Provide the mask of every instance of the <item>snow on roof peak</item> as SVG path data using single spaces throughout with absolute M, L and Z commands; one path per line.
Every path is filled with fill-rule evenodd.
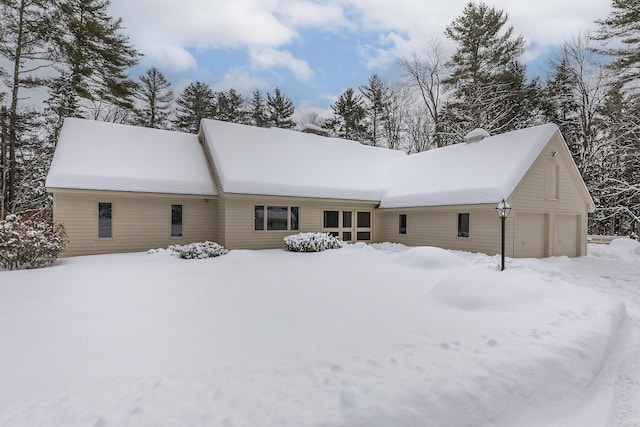
M 196 135 L 178 132 L 74 118 L 66 118 L 63 126 L 46 182 L 47 188 L 60 188 L 204 195 L 215 195 L 216 193 L 202 148 Z

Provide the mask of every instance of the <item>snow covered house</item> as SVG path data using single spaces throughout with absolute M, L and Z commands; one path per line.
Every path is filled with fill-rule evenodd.
M 194 241 L 214 240 L 229 248 L 283 248 L 283 236 L 299 232 L 325 231 L 351 242 L 395 242 L 410 245 L 428 245 L 493 254 L 500 252 L 500 223 L 495 210 L 497 202 L 506 197 L 513 209 L 506 229 L 507 255 L 516 257 L 577 256 L 586 254 L 587 213 L 595 207 L 556 125 L 547 124 L 491 137 L 479 130 L 470 133 L 465 143 L 412 155 L 349 141 L 282 129 L 268 129 L 203 119 L 198 136 L 166 131 L 75 119 L 66 119 L 47 180 L 47 187 L 54 197 L 54 220 L 64 224 L 71 240 L 65 255 L 134 251 Z

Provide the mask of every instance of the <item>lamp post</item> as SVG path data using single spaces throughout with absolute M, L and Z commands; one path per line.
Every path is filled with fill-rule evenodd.
M 496 209 L 498 216 L 501 220 L 501 271 L 503 271 L 505 266 L 505 222 L 509 215 L 511 210 L 511 207 L 505 199 L 502 199 L 497 205 Z

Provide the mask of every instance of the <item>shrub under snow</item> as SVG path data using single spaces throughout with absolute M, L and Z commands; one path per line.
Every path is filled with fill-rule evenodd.
M 285 237 L 284 242 L 287 250 L 294 252 L 318 252 L 330 249 L 340 248 L 341 244 L 340 240 L 329 233 L 298 233 L 300 234 L 290 235 Z
M 62 225 L 53 225 L 43 218 L 22 216 L 10 213 L 4 220 L 0 220 L 0 267 L 10 270 L 40 268 L 48 266 L 54 262 L 61 251 L 65 248 L 67 241 L 67 235 Z
M 184 259 L 202 259 L 216 257 L 228 253 L 228 251 L 222 246 L 214 242 L 207 241 L 203 242 L 192 243 L 185 245 L 173 245 L 169 246 L 169 249 L 177 254 Z

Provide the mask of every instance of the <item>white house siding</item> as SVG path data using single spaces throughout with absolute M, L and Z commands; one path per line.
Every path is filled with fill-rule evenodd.
M 376 224 L 375 239 L 378 243 L 387 241 L 405 244 L 411 246 L 434 246 L 442 248 L 486 253 L 492 255 L 500 253 L 501 222 L 496 213 L 494 205 L 463 205 L 457 206 L 420 208 L 395 209 L 377 209 L 376 214 Z M 458 213 L 470 213 L 470 237 L 457 237 L 458 226 Z M 399 214 L 407 214 L 407 234 L 399 234 Z M 507 240 L 507 254 L 512 251 L 512 241 Z M 507 233 L 511 232 L 511 223 L 507 222 Z
M 301 232 L 323 232 L 323 210 L 338 210 L 367 211 L 371 212 L 371 222 L 375 221 L 374 216 L 374 209 L 378 202 L 347 201 L 324 199 L 301 198 L 289 197 L 274 197 L 259 195 L 242 195 L 226 194 L 224 203 L 226 223 L 225 232 L 225 247 L 229 249 L 257 249 L 284 248 L 284 236 Z M 272 206 L 297 206 L 299 210 L 299 230 L 284 230 L 278 231 L 254 230 L 254 209 L 255 205 Z M 375 222 L 371 225 L 375 229 Z
M 151 248 L 166 247 L 171 244 L 183 244 L 198 241 L 215 240 L 215 220 L 217 204 L 217 197 L 212 197 L 141 193 L 125 193 L 73 190 L 57 190 L 53 189 L 54 199 L 54 221 L 64 225 L 70 242 L 62 256 L 69 256 L 125 252 L 145 251 Z M 112 238 L 98 238 L 98 202 L 112 202 Z M 179 204 L 183 206 L 183 235 L 179 237 L 171 237 L 171 204 Z
M 513 208 L 513 219 L 516 229 L 524 227 L 518 224 L 519 213 L 536 214 L 546 214 L 545 221 L 545 256 L 565 255 L 572 256 L 578 256 L 586 254 L 587 232 L 587 215 L 589 208 L 589 201 L 586 194 L 582 189 L 583 185 L 573 167 L 570 155 L 557 132 L 520 183 L 509 200 Z M 576 243 L 574 251 L 554 238 L 554 232 L 563 228 L 555 226 L 556 216 L 572 216 L 577 223 L 576 234 Z M 558 165 L 558 199 L 549 198 L 548 167 L 551 161 Z M 516 256 L 524 256 L 520 254 L 516 249 Z M 513 234 L 514 239 L 518 236 Z M 517 241 L 514 246 L 518 247 Z

